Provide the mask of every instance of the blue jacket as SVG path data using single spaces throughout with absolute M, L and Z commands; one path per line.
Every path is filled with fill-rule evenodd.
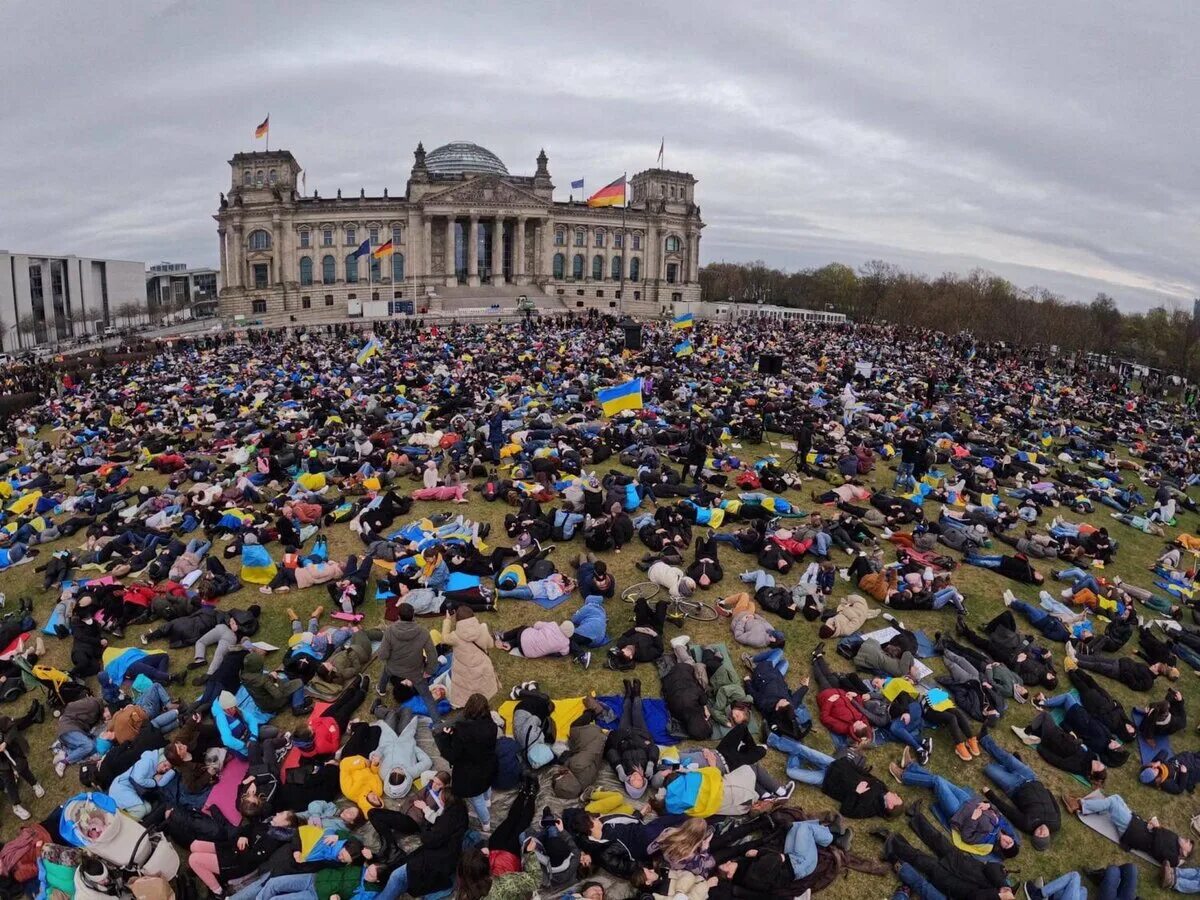
M 580 594 L 586 598 L 594 595 L 609 598 L 613 596 L 615 588 L 615 581 L 610 580 L 608 590 L 602 591 L 597 588 L 595 578 L 595 563 L 585 562 L 579 566 L 578 573 L 579 578 L 578 583 Z
M 575 634 L 590 641 L 594 647 L 607 643 L 608 637 L 606 632 L 607 624 L 607 614 L 602 597 L 596 594 L 588 594 L 583 604 L 572 616 L 571 621 L 575 627 Z

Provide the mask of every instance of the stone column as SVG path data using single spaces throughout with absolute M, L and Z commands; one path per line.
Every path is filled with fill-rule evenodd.
M 420 265 L 415 258 L 412 264 L 417 267 L 413 274 L 421 277 L 428 278 L 434 274 L 432 270 L 432 219 L 427 215 L 422 215 L 422 239 L 420 247 Z M 419 292 L 424 294 L 423 290 Z
M 445 249 L 444 274 L 446 286 L 454 286 L 458 283 L 455 268 L 455 220 L 453 216 L 446 216 L 446 230 L 444 238 Z
M 288 281 L 291 273 L 287 271 L 289 254 L 287 245 L 284 239 L 283 229 L 281 216 L 277 213 L 272 216 L 272 230 L 275 249 L 274 257 L 276 272 L 275 283 L 281 285 Z
M 492 282 L 493 286 L 506 284 L 503 272 L 503 237 L 505 218 L 498 215 L 494 220 L 492 238 Z
M 231 285 L 227 254 L 227 233 L 225 228 L 222 227 L 218 229 L 219 245 L 219 260 L 221 279 L 222 286 L 229 286 Z
M 243 228 L 242 223 L 235 223 L 233 227 L 233 248 L 230 286 L 237 288 L 242 288 L 244 283 L 245 249 L 244 245 Z
M 476 287 L 480 286 L 478 249 L 479 231 L 479 218 L 477 214 L 471 214 L 469 220 L 469 233 L 468 262 L 467 266 L 468 274 L 468 286 Z
M 513 270 L 515 283 L 519 285 L 529 284 L 526 272 L 526 234 L 527 218 L 523 215 L 517 217 L 516 228 L 513 241 L 514 253 L 514 259 Z

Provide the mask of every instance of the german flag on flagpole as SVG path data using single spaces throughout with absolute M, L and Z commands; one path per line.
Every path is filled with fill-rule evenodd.
M 255 132 L 255 139 L 266 137 L 269 132 L 269 114 L 258 127 L 257 125 Z
M 381 259 L 392 254 L 394 250 L 393 244 L 391 240 L 388 240 L 387 242 L 375 249 L 372 253 L 373 258 L 377 259 Z
M 599 207 L 625 205 L 625 193 L 626 179 L 624 174 L 589 197 L 586 202 L 588 207 Z

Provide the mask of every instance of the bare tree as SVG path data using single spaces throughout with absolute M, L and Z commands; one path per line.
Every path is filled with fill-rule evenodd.
M 32 345 L 38 344 L 39 332 L 41 329 L 41 321 L 34 315 L 30 313 L 19 318 L 17 325 L 19 335 L 23 335 L 30 338 Z M 24 341 L 21 341 L 21 347 L 25 346 Z

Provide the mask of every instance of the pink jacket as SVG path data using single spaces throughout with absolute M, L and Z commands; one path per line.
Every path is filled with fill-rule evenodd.
M 295 571 L 297 589 L 302 590 L 317 585 L 335 581 L 343 577 L 344 571 L 342 563 L 333 561 L 299 567 Z
M 568 653 L 570 647 L 569 640 L 557 623 L 549 622 L 535 622 L 523 631 L 520 640 L 522 655 L 528 658 L 534 658 L 555 655 L 564 655 Z

